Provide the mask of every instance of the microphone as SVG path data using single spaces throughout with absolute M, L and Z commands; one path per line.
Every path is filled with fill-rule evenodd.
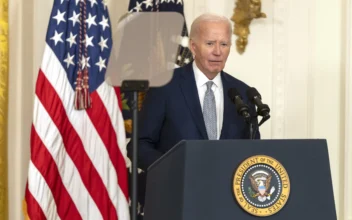
M 270 109 L 268 105 L 262 103 L 261 98 L 261 96 L 257 90 L 253 87 L 252 87 L 248 89 L 246 93 L 249 100 L 257 106 L 257 111 L 258 115 L 262 116 L 266 118 L 266 117 L 270 118 L 269 112 L 270 114 Z
M 239 115 L 243 116 L 246 120 L 248 122 L 250 122 L 250 117 L 251 117 L 249 113 L 249 109 L 248 105 L 245 104 L 242 100 L 242 98 L 240 94 L 237 90 L 236 88 L 230 88 L 228 91 L 228 95 L 231 101 L 236 105 L 236 109 Z

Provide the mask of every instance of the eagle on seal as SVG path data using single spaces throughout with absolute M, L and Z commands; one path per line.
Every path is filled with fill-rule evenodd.
M 264 201 L 269 200 L 272 198 L 270 198 L 272 194 L 275 190 L 275 186 L 271 187 L 270 191 L 269 193 L 270 184 L 272 177 L 273 176 L 264 171 L 258 171 L 254 173 L 250 176 L 249 177 L 251 184 L 251 188 L 256 192 L 252 194 L 253 199 L 254 198 L 259 198 L 257 199 L 261 202 L 266 202 Z

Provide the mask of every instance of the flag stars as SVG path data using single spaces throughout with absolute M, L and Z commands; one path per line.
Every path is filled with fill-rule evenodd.
M 95 4 L 99 5 L 98 4 L 96 0 L 89 0 L 91 4 L 91 8 L 93 8 L 94 4 Z
M 76 13 L 74 10 L 73 13 L 72 17 L 69 18 L 69 21 L 70 19 L 73 23 L 73 28 L 75 26 L 76 22 L 79 23 L 80 23 L 79 17 L 80 15 L 80 13 L 76 14 Z
M 68 41 L 70 45 L 70 49 L 74 43 L 75 44 L 76 44 L 76 40 L 75 39 L 77 35 L 73 35 L 71 31 L 70 33 L 70 37 L 66 39 L 67 43 Z
M 78 4 L 80 1 L 83 2 L 83 0 L 75 0 L 76 5 L 78 5 Z
M 92 25 L 98 26 L 97 25 L 95 21 L 96 16 L 97 15 L 93 16 L 91 14 L 90 12 L 89 15 L 88 20 L 87 18 L 85 22 L 88 23 L 88 30 L 91 26 Z
M 146 0 L 142 2 L 146 5 L 146 9 L 150 8 L 148 7 L 153 7 L 153 0 Z
M 108 0 L 103 0 L 104 9 L 105 11 L 108 5 Z
M 183 4 L 182 0 L 177 0 L 177 4 L 181 4 L 182 5 Z
M 101 55 L 100 57 L 99 55 L 99 63 L 98 61 L 95 65 L 99 67 L 99 71 L 101 72 L 103 68 L 107 68 L 106 67 L 105 63 L 106 59 L 102 59 Z
M 64 61 L 67 65 L 67 70 L 71 64 L 72 65 L 74 66 L 74 61 L 73 63 L 74 55 L 71 56 L 69 52 L 67 55 L 67 57 Z
M 104 28 L 109 27 L 108 20 L 108 18 L 105 18 L 104 14 L 102 17 L 102 21 L 98 23 L 100 24 L 98 25 L 101 25 L 103 29 L 104 32 L 105 30 L 106 29 Z
M 182 47 L 188 47 L 189 45 L 189 40 L 188 36 L 181 36 L 180 39 L 181 37 L 180 43 Z
M 98 44 L 101 48 L 101 52 L 103 52 L 104 48 L 108 48 L 107 44 L 108 38 L 104 39 L 101 35 L 101 39 L 99 43 Z
M 88 67 L 89 69 L 90 65 L 89 63 L 90 57 L 85 58 L 87 57 L 83 57 L 80 62 L 83 70 L 85 67 Z
M 64 15 L 66 12 L 61 13 L 60 10 L 58 10 L 57 15 L 52 18 L 55 19 L 57 21 L 57 25 L 59 25 L 61 21 L 64 22 L 66 22 L 64 18 Z
M 136 5 L 134 9 L 137 11 L 135 12 L 138 12 L 142 11 L 142 3 L 136 2 Z
M 55 44 L 55 46 L 56 46 L 58 42 L 63 42 L 63 39 L 62 41 L 61 37 L 63 33 L 64 32 L 58 33 L 55 29 L 55 33 L 54 36 L 49 39 L 54 40 Z
M 85 43 L 87 48 L 90 46 L 94 47 L 93 43 L 92 43 L 94 36 L 89 37 L 87 34 L 85 38 Z

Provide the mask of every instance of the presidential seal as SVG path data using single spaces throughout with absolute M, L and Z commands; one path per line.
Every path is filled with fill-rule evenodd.
M 239 165 L 234 175 L 233 182 L 233 192 L 238 203 L 245 211 L 253 215 L 263 217 L 273 215 L 282 209 L 288 200 L 290 191 L 290 184 L 289 177 L 284 167 L 275 159 L 271 157 L 263 155 L 257 155 L 247 159 Z

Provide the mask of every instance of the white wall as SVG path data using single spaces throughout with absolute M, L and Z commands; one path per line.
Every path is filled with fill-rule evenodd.
M 259 90 L 265 102 L 272 108 L 272 118 L 261 127 L 262 138 L 326 138 L 328 142 L 336 206 L 339 219 L 352 220 L 352 191 L 349 184 L 352 180 L 352 137 L 352 70 L 351 57 L 352 53 L 351 0 L 264 0 L 262 9 L 267 15 L 266 19 L 257 20 L 252 23 L 248 46 L 244 55 L 239 55 L 233 45 L 225 70 Z M 17 220 L 22 218 L 22 203 L 29 157 L 29 137 L 32 118 L 32 106 L 35 80 L 41 62 L 47 25 L 53 0 L 10 0 L 10 82 L 9 141 L 9 219 Z M 185 8 L 186 20 L 189 26 L 195 17 L 204 12 L 213 12 L 224 15 L 230 18 L 233 14 L 234 0 L 186 0 Z M 128 0 L 109 1 L 110 16 L 116 21 L 127 9 Z
M 344 181 L 344 191 L 345 195 L 344 202 L 344 216 L 346 220 L 352 220 L 352 191 L 351 187 L 352 177 L 351 172 L 352 174 L 352 113 L 352 0 L 348 0 L 344 6 L 347 17 L 346 29 L 345 33 L 346 39 L 342 42 L 346 42 L 346 51 L 344 60 L 345 64 L 346 73 L 345 82 L 345 118 L 342 119 L 345 121 L 345 140 L 344 147 L 345 145 L 344 154 L 344 163 L 345 165 L 342 172 L 345 178 Z
M 33 0 L 28 0 L 24 1 L 20 0 L 11 0 L 9 3 L 9 40 L 10 44 L 9 75 L 9 104 L 8 143 L 8 178 L 9 182 L 8 186 L 9 190 L 8 194 L 9 208 L 9 219 L 18 220 L 22 218 L 22 201 L 24 197 L 24 188 L 26 181 L 29 157 L 29 138 L 32 118 L 33 94 L 33 83 L 34 79 L 33 66 L 34 65 L 33 58 L 38 51 L 34 50 L 33 43 L 33 18 L 31 14 L 33 11 Z

